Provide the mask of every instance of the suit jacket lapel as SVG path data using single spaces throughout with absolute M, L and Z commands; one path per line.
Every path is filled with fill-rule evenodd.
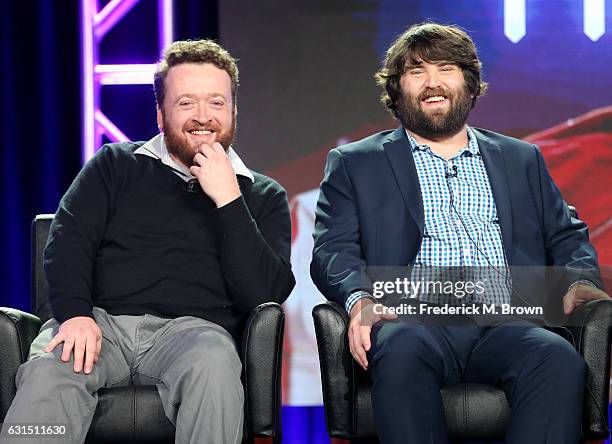
M 383 148 L 387 156 L 394 174 L 397 183 L 401 191 L 402 196 L 409 213 L 416 223 L 422 237 L 424 230 L 424 213 L 419 181 L 413 157 L 411 153 L 411 147 L 403 127 L 401 127 L 391 133 L 385 143 L 383 143 Z
M 474 129 L 477 139 L 479 148 L 488 176 L 497 210 L 503 241 L 504 248 L 509 264 L 511 260 L 512 230 L 512 213 L 509 184 L 504 157 L 500 146 L 476 129 Z

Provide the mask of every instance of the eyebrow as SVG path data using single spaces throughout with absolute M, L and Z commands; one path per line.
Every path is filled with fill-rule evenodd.
M 404 67 L 405 70 L 407 70 L 415 68 L 422 67 L 424 63 L 427 63 L 432 64 L 437 66 L 452 65 L 458 66 L 460 65 L 456 62 L 451 61 L 447 60 L 442 60 L 440 61 L 430 62 L 426 62 L 422 61 L 418 63 L 414 64 L 415 63 L 407 63 Z
M 223 94 L 219 92 L 215 92 L 206 94 L 207 99 L 217 98 L 221 98 L 227 101 L 227 99 L 224 94 Z M 194 99 L 198 99 L 198 96 L 194 94 L 186 93 L 187 94 L 182 94 L 178 96 L 175 100 L 176 101 L 186 98 Z

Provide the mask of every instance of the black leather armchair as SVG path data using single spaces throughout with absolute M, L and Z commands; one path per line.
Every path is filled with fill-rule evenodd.
M 313 314 L 318 347 L 326 421 L 329 437 L 358 441 L 377 441 L 371 402 L 371 380 L 368 374 L 355 362 L 350 353 L 347 334 L 349 321 L 345 308 L 333 302 L 324 302 L 314 307 Z M 582 429 L 583 440 L 594 440 L 607 438 L 609 434 L 608 423 L 611 341 L 612 300 L 599 300 L 587 303 L 577 308 L 572 315 L 570 330 L 576 340 L 576 348 L 588 364 L 587 382 L 589 388 L 585 389 Z M 442 395 L 449 439 L 454 442 L 502 442 L 509 422 L 511 409 L 502 390 L 488 385 L 463 383 L 443 388 Z M 568 340 L 568 333 L 562 329 L 550 328 Z M 577 217 L 574 209 L 570 207 L 573 216 Z
M 245 326 L 240 354 L 243 367 L 243 382 L 245 393 L 245 411 L 244 442 L 251 442 L 256 437 L 271 437 L 274 442 L 280 442 L 281 434 L 280 410 L 281 406 L 281 357 L 284 326 L 284 313 L 277 303 L 265 303 L 255 308 Z M 0 423 L 4 418 L 16 393 L 15 376 L 18 368 L 27 358 L 30 345 L 43 323 L 52 316 L 47 296 L 48 288 L 42 268 L 42 256 L 53 215 L 38 215 L 32 225 L 32 305 L 35 315 L 9 308 L 0 308 Z M 165 416 L 157 390 L 155 386 L 128 386 L 100 390 L 98 405 L 87 438 L 87 443 L 114 443 L 137 442 L 174 443 L 175 429 Z
M 353 359 L 349 350 L 347 332 L 349 319 L 344 308 L 333 302 L 325 302 L 316 306 L 313 311 L 319 355 L 326 420 L 328 432 L 331 437 L 350 440 L 377 439 L 372 411 L 370 377 Z M 607 437 L 609 376 L 610 372 L 610 320 L 612 316 L 612 301 L 592 301 L 577 309 L 575 314 L 581 321 L 576 327 L 570 327 L 578 341 L 577 348 L 588 364 L 588 384 L 592 394 L 585 390 L 583 417 L 583 439 L 588 440 L 603 439 Z M 441 389 L 449 439 L 455 442 L 475 441 L 473 442 L 502 441 L 510 418 L 510 407 L 502 390 L 491 386 L 478 384 L 458 384 Z

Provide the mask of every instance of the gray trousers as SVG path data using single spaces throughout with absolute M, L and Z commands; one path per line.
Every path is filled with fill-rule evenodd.
M 242 439 L 244 393 L 240 378 L 241 364 L 234 341 L 227 331 L 214 323 L 195 317 L 165 319 L 147 314 L 143 316 L 112 316 L 102 309 L 94 307 L 94 317 L 103 334 L 100 358 L 89 375 L 73 372 L 73 355 L 70 362 L 61 362 L 62 343 L 49 354 L 42 351 L 58 331 L 59 325 L 55 318 L 47 321 L 32 344 L 28 360 L 19 367 L 16 378 L 17 393 L 4 421 L 4 430 L 11 423 L 25 423 L 66 424 L 71 436 L 71 443 L 83 443 L 92 420 L 98 399 L 97 391 L 101 388 L 134 384 L 149 384 L 157 386 L 166 415 L 176 428 L 176 443 L 239 443 Z M 20 438 L 12 441 L 16 443 L 33 442 Z

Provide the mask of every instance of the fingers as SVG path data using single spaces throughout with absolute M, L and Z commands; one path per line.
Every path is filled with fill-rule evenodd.
M 218 154 L 226 155 L 225 149 L 223 147 L 219 142 L 214 142 L 212 145 L 212 149 Z
M 563 307 L 565 315 L 569 315 L 572 313 L 575 306 L 575 294 L 572 292 L 564 297 L 563 302 Z
M 94 363 L 96 363 L 98 362 L 101 351 L 102 343 L 102 337 L 101 335 L 97 338 L 96 342 L 96 346 L 94 358 Z
M 84 358 L 85 351 L 86 341 L 85 337 L 80 337 L 75 341 L 74 348 L 74 367 L 73 365 L 74 372 L 78 373 L 82 370 L 83 366 Z
M 74 338 L 65 338 L 62 353 L 60 358 L 63 362 L 67 362 L 70 360 L 70 356 L 74 346 L 75 341 Z
M 352 309 L 350 314 L 351 320 L 348 333 L 350 350 L 352 355 L 357 362 L 364 370 L 368 370 L 368 364 L 367 353 L 371 348 L 371 335 L 372 325 L 382 320 L 392 320 L 397 319 L 397 315 L 390 314 L 384 309 L 380 315 L 372 311 L 373 304 L 364 299 L 358 302 Z
M 63 335 L 59 332 L 49 343 L 44 350 L 44 351 L 48 353 L 54 350 L 57 345 L 64 341 Z
M 198 147 L 198 151 L 195 155 L 193 159 L 195 164 L 201 167 L 204 165 L 207 160 L 210 161 L 216 158 L 218 159 L 220 155 L 224 158 L 227 158 L 222 146 L 217 142 L 215 142 L 212 147 L 208 145 L 204 144 Z
M 599 299 L 608 299 L 609 297 L 606 293 L 594 287 L 581 285 L 577 285 L 566 294 L 563 300 L 564 314 L 569 315 L 573 312 L 575 308 L 589 301 Z
M 201 172 L 202 168 L 199 166 L 191 166 L 189 169 L 191 174 L 196 177 L 198 177 Z
M 588 286 L 582 285 L 577 285 L 575 291 L 577 300 L 579 305 L 585 302 L 600 299 L 608 299 L 610 298 L 607 293 L 595 287 Z
M 85 347 L 85 353 L 84 374 L 90 374 L 92 370 L 96 357 L 97 341 L 94 336 L 88 336 L 86 340 Z
M 563 299 L 564 313 L 569 316 L 574 310 L 574 309 L 588 300 L 581 296 L 577 292 L 573 292 Z
M 219 142 L 215 142 L 211 145 L 203 144 L 198 147 L 199 154 L 202 154 L 205 158 L 209 159 L 218 156 L 227 157 L 225 150 Z
M 359 329 L 361 344 L 365 352 L 369 351 L 371 347 L 371 326 L 382 320 L 394 320 L 399 317 L 395 314 L 391 314 L 386 312 L 386 311 L 379 315 L 375 315 L 370 325 L 362 325 Z M 365 360 L 366 367 L 367 365 L 367 357 Z
M 215 144 L 213 142 L 213 146 L 206 144 L 199 145 L 198 148 L 199 154 L 203 155 L 206 158 L 213 156 L 217 153 L 217 151 L 214 147 Z
M 371 327 L 381 321 L 392 321 L 397 319 L 398 317 L 396 314 L 388 312 L 387 307 L 380 305 L 382 304 L 376 304 L 381 306 L 382 308 L 379 313 L 373 313 L 375 312 L 369 313 L 363 317 L 362 321 L 362 325 L 367 325 Z
M 394 320 L 398 318 L 398 315 L 394 313 L 390 313 L 386 310 L 384 310 L 379 316 L 380 319 L 378 320 Z
M 92 317 L 78 316 L 64 321 L 60 326 L 58 333 L 49 343 L 44 351 L 51 352 L 58 344 L 63 342 L 63 346 L 60 357 L 61 361 L 68 363 L 73 355 L 73 372 L 80 373 L 83 369 L 85 374 L 90 374 L 93 368 L 93 364 L 98 361 L 102 344 L 102 332 Z
M 575 288 L 572 288 L 564 295 L 563 300 L 563 310 L 565 315 L 569 315 L 573 311 L 575 295 Z
M 198 152 L 193 158 L 194 164 L 200 167 L 202 167 L 204 164 L 206 160 L 206 158 L 202 153 Z
M 207 153 L 210 154 L 212 148 L 211 147 L 211 146 L 205 143 L 203 143 L 197 146 L 197 151 L 205 156 L 206 156 Z
M 390 321 L 397 319 L 397 315 L 394 313 L 389 313 L 388 307 L 387 307 L 382 304 L 377 304 L 380 305 L 380 309 L 376 315 L 376 319 L 374 323 L 381 321 L 381 320 Z
M 365 352 L 369 351 L 371 347 L 370 332 L 371 334 L 371 327 L 367 327 L 363 326 L 358 330 L 360 330 L 361 342 Z M 367 364 L 367 356 L 366 358 L 366 366 Z
M 361 330 L 363 329 L 367 330 L 368 340 L 369 343 L 369 335 L 370 327 L 362 327 L 354 323 L 349 330 L 349 344 L 352 355 L 361 367 L 367 370 L 368 364 L 366 353 L 362 340 L 362 335 Z

